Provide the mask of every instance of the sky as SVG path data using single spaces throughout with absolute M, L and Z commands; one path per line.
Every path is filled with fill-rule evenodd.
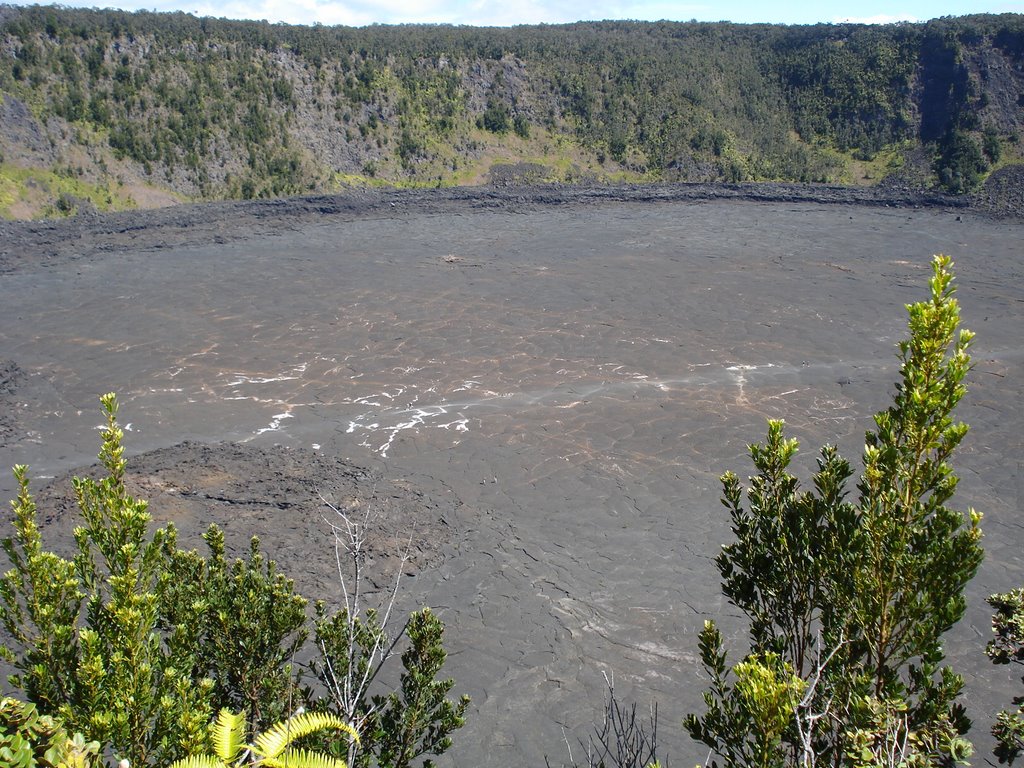
M 371 24 L 434 23 L 482 26 L 508 26 L 517 24 L 562 23 L 584 20 L 625 19 L 645 20 L 763 22 L 793 24 L 834 23 L 846 21 L 865 23 L 885 23 L 901 21 L 923 21 L 942 16 L 956 16 L 978 13 L 1024 13 L 1024 0 L 790 0 L 720 0 L 713 2 L 698 0 L 516 0 L 152 0 L 122 0 L 109 6 L 129 10 L 185 11 L 196 15 L 240 19 L 264 19 L 272 23 L 311 24 L 362 26 Z M 78 7 L 108 7 L 101 1 L 63 0 L 62 5 Z

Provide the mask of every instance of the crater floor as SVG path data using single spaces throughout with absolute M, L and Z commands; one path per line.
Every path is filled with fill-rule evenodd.
M 895 344 L 905 333 L 905 303 L 924 298 L 932 253 L 954 256 L 965 325 L 977 333 L 969 393 L 959 414 L 973 428 L 955 462 L 962 480 L 957 502 L 984 512 L 986 560 L 970 588 L 967 618 L 949 635 L 948 656 L 968 677 L 967 700 L 982 761 L 991 717 L 1020 690 L 1011 670 L 991 668 L 982 651 L 990 633 L 985 595 L 1024 583 L 1021 525 L 1024 346 L 1024 225 L 938 210 L 785 202 L 679 200 L 552 205 L 389 205 L 358 215 L 314 212 L 252 226 L 226 221 L 174 242 L 82 232 L 18 250 L 18 264 L 0 280 L 0 464 L 29 463 L 42 482 L 92 461 L 98 448 L 99 393 L 118 391 L 134 477 L 153 498 L 153 513 L 197 530 L 211 519 L 232 523 L 242 545 L 255 532 L 309 598 L 332 593 L 333 546 L 316 497 L 316 466 L 334 494 L 338 459 L 374 471 L 389 498 L 422 516 L 394 523 L 427 541 L 405 586 L 403 608 L 433 605 L 447 622 L 448 672 L 473 699 L 468 725 L 457 737 L 449 764 L 506 767 L 566 763 L 565 739 L 584 738 L 601 711 L 606 672 L 624 699 L 660 703 L 662 753 L 676 766 L 703 760 L 706 752 L 684 736 L 679 719 L 698 708 L 705 683 L 697 659 L 697 634 L 706 618 L 716 618 L 741 652 L 741 623 L 721 597 L 713 557 L 731 537 L 717 477 L 728 468 L 747 476 L 746 444 L 764 437 L 766 418 L 782 418 L 804 447 L 797 464 L 805 477 L 822 442 L 837 442 L 855 464 L 872 414 L 888 404 L 897 372 Z M 209 496 L 201 514 L 180 501 L 188 486 Z M 68 536 L 68 514 L 53 512 L 46 536 Z M 0 488 L 11 499 L 14 483 L 7 475 Z

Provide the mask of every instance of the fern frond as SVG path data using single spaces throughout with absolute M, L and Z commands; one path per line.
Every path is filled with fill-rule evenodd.
M 228 708 L 223 708 L 219 713 L 213 731 L 213 740 L 216 755 L 226 763 L 233 763 L 244 746 L 246 728 L 246 718 L 244 713 L 233 714 Z
M 359 737 L 355 729 L 336 716 L 326 713 L 306 712 L 275 724 L 255 739 L 255 751 L 267 762 L 278 758 L 292 742 L 309 734 L 328 729 L 342 730 L 358 743 Z
M 212 755 L 192 755 L 173 762 L 168 768 L 228 768 L 227 764 L 219 758 Z
M 286 749 L 281 755 L 275 758 L 264 760 L 262 764 L 270 768 L 348 768 L 346 761 L 340 758 L 336 758 L 309 750 L 299 749 Z

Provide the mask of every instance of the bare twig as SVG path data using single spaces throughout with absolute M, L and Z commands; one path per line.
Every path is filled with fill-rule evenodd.
M 369 647 L 361 646 L 358 639 L 358 628 L 365 625 L 367 610 L 364 604 L 364 563 L 367 556 L 367 539 L 371 525 L 381 512 L 374 491 L 360 516 L 333 504 L 320 494 L 321 501 L 333 514 L 335 521 L 326 514 L 322 517 L 334 535 L 336 563 L 341 587 L 348 643 L 344 674 L 335 669 L 325 645 L 321 640 L 321 649 L 326 667 L 325 683 L 340 713 L 357 732 L 362 732 L 367 721 L 375 712 L 368 690 L 387 660 L 393 655 L 395 647 L 406 631 L 407 623 L 389 639 L 389 629 L 403 573 L 411 557 L 411 537 L 401 552 L 390 589 L 383 601 L 375 609 L 379 631 L 375 634 Z M 352 765 L 358 749 L 358 744 L 352 740 L 349 744 L 348 764 Z M 366 662 L 363 671 L 359 673 L 360 659 Z
M 579 740 L 580 745 L 585 749 L 586 761 L 578 764 L 573 757 L 569 740 L 565 739 L 569 757 L 569 765 L 574 768 L 645 768 L 658 763 L 657 743 L 658 710 L 656 702 L 652 702 L 647 719 L 638 716 L 637 706 L 635 702 L 628 706 L 622 704 L 615 694 L 614 677 L 604 673 L 607 695 L 602 723 L 594 728 L 594 733 L 585 741 Z
M 802 748 L 801 761 L 802 768 L 814 768 L 817 758 L 814 742 L 818 721 L 829 716 L 835 697 L 829 697 L 818 712 L 812 710 L 817 691 L 828 665 L 839 650 L 845 645 L 846 641 L 841 639 L 823 658 L 821 636 L 819 631 L 817 646 L 817 655 L 813 671 L 807 681 L 808 685 L 801 700 L 796 706 L 795 717 L 796 725 Z

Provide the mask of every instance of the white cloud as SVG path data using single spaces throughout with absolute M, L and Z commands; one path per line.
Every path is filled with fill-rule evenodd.
M 902 13 L 904 14 L 878 14 L 870 16 L 860 17 L 846 16 L 833 19 L 834 23 L 875 24 L 889 24 L 899 22 L 918 22 L 917 18 L 911 14 Z
M 372 13 L 363 13 L 343 3 L 326 3 L 315 0 L 290 0 L 286 3 L 279 0 L 230 0 L 226 2 L 215 0 L 194 0 L 188 5 L 186 10 L 199 16 L 225 17 L 235 19 L 266 20 L 272 23 L 283 22 L 294 24 L 311 24 L 318 22 L 327 25 L 338 25 L 359 26 L 371 23 L 377 20 Z
M 495 2 L 495 0 L 471 0 L 471 2 L 459 3 L 456 9 L 449 3 L 446 14 L 450 23 L 478 26 L 508 26 L 527 23 L 545 23 L 551 21 L 549 8 L 534 0 L 509 0 L 505 2 Z
M 197 15 L 241 19 L 265 19 L 273 23 L 280 21 L 293 24 L 312 24 L 360 26 L 378 23 L 392 24 L 415 23 L 442 23 L 489 26 L 504 26 L 527 23 L 551 23 L 569 19 L 562 14 L 553 12 L 551 5 L 540 0 L 464 0 L 458 3 L 447 0 L 418 0 L 414 4 L 404 0 L 161 0 L 146 5 L 128 0 L 127 7 L 173 10 L 177 7 Z
M 584 20 L 658 20 L 665 19 L 684 20 L 707 13 L 709 5 L 694 3 L 681 3 L 674 0 L 626 0 L 622 2 L 590 2 L 584 0 L 472 0 L 457 23 L 480 25 L 507 26 L 519 24 L 568 23 Z
M 482 26 L 511 26 L 521 24 L 564 23 L 582 20 L 625 19 L 655 20 L 664 18 L 685 19 L 706 14 L 709 8 L 706 4 L 682 3 L 674 0 L 517 0 L 366 0 L 112 0 L 111 5 L 129 10 L 185 11 L 196 15 L 237 19 L 264 19 L 272 23 L 311 24 L 361 26 L 370 24 L 435 23 Z M 65 0 L 68 5 L 86 7 L 107 4 L 102 0 Z

